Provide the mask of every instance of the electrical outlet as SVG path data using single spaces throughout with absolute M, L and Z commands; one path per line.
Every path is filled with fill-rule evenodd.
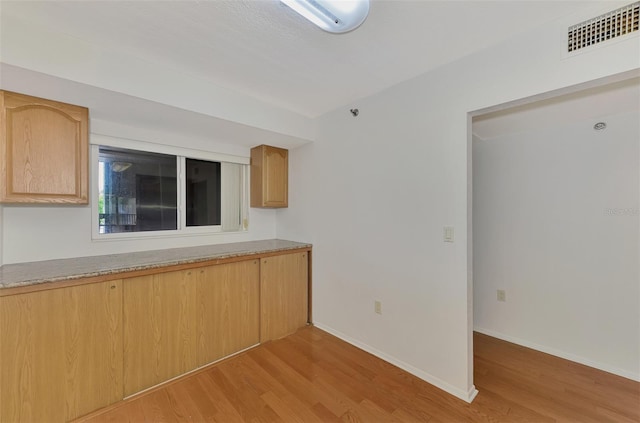
M 497 300 L 502 302 L 506 302 L 506 291 L 504 290 L 497 290 Z
M 381 301 L 377 301 L 377 299 L 374 303 L 374 309 L 375 313 L 380 314 L 382 314 L 381 303 Z

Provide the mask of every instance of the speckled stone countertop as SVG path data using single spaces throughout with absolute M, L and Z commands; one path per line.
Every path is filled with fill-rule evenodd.
M 290 241 L 273 239 L 266 240 L 170 249 L 86 257 L 4 265 L 0 267 L 0 289 L 4 289 L 46 283 L 70 280 L 164 267 L 174 265 L 195 263 L 212 260 L 269 253 L 294 249 L 309 249 L 312 245 Z

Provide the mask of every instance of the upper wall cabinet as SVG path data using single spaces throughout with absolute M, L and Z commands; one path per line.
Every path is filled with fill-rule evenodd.
M 88 108 L 38 98 L 0 90 L 0 159 L 1 163 L 0 192 L 0 202 L 9 203 L 37 203 L 88 204 Z
M 261 145 L 251 149 L 251 207 L 272 208 L 284 208 L 288 207 L 288 150 L 265 145 Z

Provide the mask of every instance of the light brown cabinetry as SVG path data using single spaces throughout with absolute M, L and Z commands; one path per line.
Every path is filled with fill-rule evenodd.
M 0 188 L 0 202 L 11 203 L 43 203 L 88 204 L 88 108 L 81 107 L 0 90 L 0 155 L 1 167 Z
M 0 422 L 42 421 L 55 422 L 71 420 L 266 340 L 282 337 L 307 323 L 308 249 L 245 259 L 232 258 L 226 262 L 181 265 L 177 270 L 160 269 L 136 272 L 128 277 L 112 281 L 86 283 L 68 287 L 12 294 L 0 291 Z
M 265 145 L 261 145 L 251 149 L 251 207 L 272 208 L 284 208 L 288 207 L 288 150 Z
M 300 252 L 264 258 L 261 261 L 260 295 L 261 303 L 261 342 L 279 338 L 292 333 L 307 323 L 308 319 L 308 252 Z
M 67 421 L 122 399 L 122 281 L 106 282 L 0 297 L 0 422 L 48 422 Z
M 246 348 L 259 343 L 260 338 L 259 329 L 260 325 L 259 318 L 259 259 L 211 266 L 199 270 L 197 286 L 198 319 L 196 324 L 197 340 L 197 365 L 202 366 Z
M 191 270 L 162 273 L 124 280 L 124 394 L 127 396 L 194 369 L 196 365 L 195 337 L 196 307 L 196 281 L 197 269 Z
M 124 395 L 128 396 L 236 352 L 259 343 L 259 260 L 252 260 L 131 278 L 124 280 Z

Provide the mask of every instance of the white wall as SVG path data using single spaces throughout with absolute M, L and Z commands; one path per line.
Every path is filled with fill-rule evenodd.
M 473 151 L 474 204 L 474 321 L 477 330 L 640 381 L 640 276 L 638 272 L 640 129 L 637 110 L 626 114 L 599 117 L 609 125 L 605 131 L 593 131 L 594 119 L 546 129 L 542 121 L 540 129 L 474 142 Z M 496 289 L 506 289 L 507 302 L 496 301 Z
M 250 227 L 247 233 L 229 233 L 209 235 L 185 236 L 177 238 L 158 238 L 139 240 L 91 241 L 91 207 L 33 207 L 5 206 L 4 211 L 3 233 L 4 253 L 3 260 L 4 264 L 36 261 L 63 258 L 68 258 L 161 249 L 275 238 L 275 213 L 271 210 L 250 209 Z
M 6 264 L 117 253 L 235 242 L 276 238 L 276 215 L 274 210 L 249 208 L 249 232 L 183 236 L 179 237 L 126 240 L 93 241 L 91 237 L 92 231 L 92 206 L 71 206 L 59 207 L 5 205 L 0 221 L 1 253 L 0 259 L 2 264 Z M 148 142 L 156 138 L 161 139 L 163 144 L 168 144 L 170 137 L 142 127 L 136 128 L 101 121 L 98 126 L 102 134 L 127 139 L 135 138 Z M 250 148 L 211 142 L 210 151 L 217 153 L 250 157 Z M 207 146 L 201 139 L 175 138 L 174 145 L 206 151 Z M 96 186 L 90 186 L 90 202 L 97 201 Z
M 319 119 L 319 133 L 317 142 L 291 150 L 290 207 L 277 213 L 277 237 L 313 242 L 313 311 L 316 324 L 404 368 L 459 397 L 470 401 L 475 392 L 472 380 L 472 346 L 470 341 L 472 305 L 472 270 L 467 263 L 468 214 L 470 210 L 468 195 L 470 144 L 468 113 L 479 109 L 578 84 L 626 71 L 637 70 L 640 64 L 640 46 L 637 38 L 563 60 L 561 56 L 562 33 L 556 23 L 516 38 L 509 42 L 468 57 L 327 114 Z M 455 225 L 455 243 L 443 243 L 443 225 Z M 374 300 L 382 301 L 382 315 L 374 314 Z M 361 110 L 356 119 L 348 111 L 354 106 Z

